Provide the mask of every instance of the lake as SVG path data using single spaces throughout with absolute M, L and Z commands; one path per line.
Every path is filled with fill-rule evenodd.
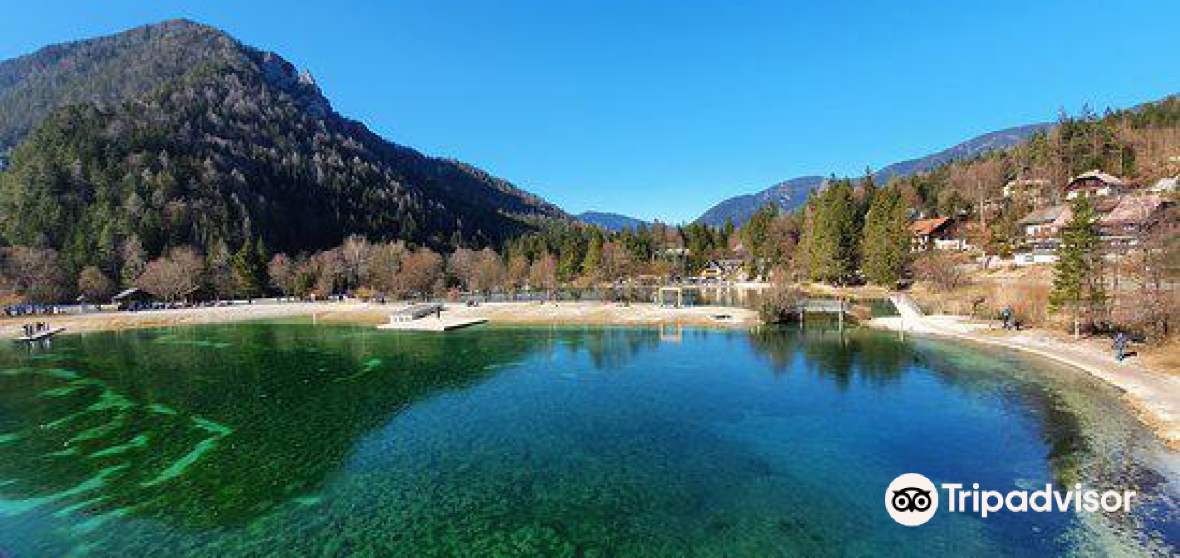
M 0 556 L 638 556 L 1039 555 L 1102 554 L 1116 546 L 1126 553 L 1174 553 L 1179 536 L 1173 480 L 1159 462 L 1160 444 L 1119 401 L 1114 390 L 1075 371 L 1007 352 L 861 330 L 770 328 L 750 332 L 676 328 L 480 327 L 445 334 L 385 332 L 366 327 L 287 321 L 62 336 L 46 348 L 0 347 Z M 883 504 L 885 489 L 895 476 L 917 472 L 936 482 L 980 483 L 986 490 L 1043 489 L 1045 484 L 1139 491 L 1133 514 L 1001 513 L 983 517 L 940 511 L 925 525 L 907 528 L 892 521 Z

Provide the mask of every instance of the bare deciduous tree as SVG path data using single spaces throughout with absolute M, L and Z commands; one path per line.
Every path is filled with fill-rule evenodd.
M 365 238 L 359 235 L 353 235 L 348 237 L 339 249 L 339 255 L 345 288 L 354 288 L 360 285 L 361 281 L 367 275 L 370 257 L 372 253 L 372 246 Z
M 272 286 L 286 296 L 290 296 L 296 294 L 297 286 L 297 277 L 295 264 L 286 254 L 280 253 L 273 256 L 268 264 L 268 273 Z
M 78 280 L 78 290 L 85 300 L 92 303 L 98 303 L 108 300 L 114 293 L 115 286 L 109 277 L 98 268 L 94 266 L 88 266 L 80 272 Z
M 136 285 L 156 297 L 168 301 L 175 301 L 199 287 L 201 274 L 204 268 L 204 260 L 193 247 L 184 246 L 172 249 L 168 255 L 149 262 L 144 271 L 136 281 Z
M 547 252 L 532 262 L 529 271 L 529 284 L 532 288 L 549 292 L 556 288 L 557 284 L 557 259 L 551 254 Z
M 407 255 L 408 251 L 403 242 L 377 244 L 373 246 L 370 252 L 366 273 L 362 280 L 363 283 L 378 292 L 386 294 L 398 294 L 399 289 L 398 280 L 398 275 L 404 259 Z
M 443 258 L 428 248 L 422 248 L 409 253 L 404 257 L 396 279 L 398 293 L 404 295 L 428 294 L 436 291 L 441 287 L 443 274 Z
M 489 292 L 504 283 L 506 272 L 505 267 L 499 255 L 490 248 L 485 248 L 478 253 L 471 277 L 470 287 L 477 292 Z
M 505 286 L 511 291 L 515 291 L 527 284 L 529 276 L 529 262 L 524 256 L 519 254 L 512 257 L 508 264 L 506 272 Z
M 0 249 L 0 272 L 5 278 L 11 291 L 26 302 L 37 303 L 53 303 L 65 300 L 72 289 L 59 256 L 55 250 L 16 246 Z
M 473 290 L 475 288 L 472 284 L 477 260 L 477 253 L 472 250 L 464 248 L 459 248 L 452 253 L 447 261 L 447 272 L 461 283 L 464 288 Z

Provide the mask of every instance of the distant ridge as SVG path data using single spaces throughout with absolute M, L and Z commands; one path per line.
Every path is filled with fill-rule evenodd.
M 759 209 L 773 202 L 785 211 L 791 211 L 803 205 L 809 193 L 823 184 L 824 178 L 820 176 L 805 176 L 788 180 L 756 193 L 732 197 L 717 204 L 705 212 L 698 220 L 708 225 L 718 227 L 723 226 L 728 219 L 736 225 L 740 225 L 746 221 Z
M 615 213 L 607 212 L 589 211 L 576 215 L 576 219 L 582 222 L 590 225 L 597 226 L 605 230 L 617 232 L 626 229 L 635 229 L 642 225 L 647 225 L 647 222 L 639 219 Z
M 1012 147 L 1026 140 L 1039 132 L 1051 128 L 1054 123 L 1040 123 L 1009 128 L 981 135 L 931 155 L 890 164 L 873 174 L 874 179 L 879 185 L 895 177 L 904 177 L 928 171 L 949 162 L 971 158 L 989 151 Z M 712 207 L 699 217 L 698 221 L 714 226 L 722 226 L 728 218 L 738 225 L 744 223 L 754 212 L 770 203 L 775 203 L 785 211 L 792 211 L 803 206 L 809 192 L 823 185 L 823 176 L 805 176 L 788 180 L 756 193 L 737 196 L 722 201 Z

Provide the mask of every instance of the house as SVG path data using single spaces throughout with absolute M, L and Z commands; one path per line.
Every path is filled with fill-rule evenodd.
M 1167 208 L 1172 202 L 1157 194 L 1147 194 L 1123 197 L 1113 209 L 1099 220 L 1099 227 L 1103 242 L 1110 247 L 1129 247 L 1138 244 L 1143 235 L 1160 222 Z
M 1056 205 L 1032 211 L 1016 223 L 1021 227 L 1026 244 L 1037 245 L 1050 244 L 1054 250 L 1059 239 L 1060 230 L 1072 217 L 1072 212 L 1068 206 L 1064 204 Z
M 945 217 L 935 217 L 937 218 L 921 219 L 910 224 L 911 238 L 911 251 L 926 251 L 936 248 L 937 241 L 946 241 L 954 239 L 948 235 L 952 219 Z
M 1017 265 L 1028 265 L 1046 263 L 1052 263 L 1056 261 L 1056 251 L 1061 242 L 1061 231 L 1072 218 L 1072 212 L 1068 205 L 1061 204 L 1032 211 L 1017 223 L 1023 231 L 1023 249 L 1015 254 L 1015 261 Z
M 1123 179 L 1098 170 L 1092 170 L 1073 177 L 1065 187 L 1065 199 L 1071 200 L 1083 195 L 1094 198 L 1117 195 L 1127 188 L 1127 184 Z
M 718 259 L 710 260 L 698 275 L 702 282 L 715 281 L 740 281 L 745 279 L 743 272 L 744 259 Z

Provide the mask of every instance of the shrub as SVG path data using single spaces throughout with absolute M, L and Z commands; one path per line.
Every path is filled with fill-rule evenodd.
M 796 317 L 797 304 L 805 297 L 803 291 L 795 286 L 778 284 L 763 292 L 757 307 L 760 317 L 764 323 L 781 323 L 789 321 Z

